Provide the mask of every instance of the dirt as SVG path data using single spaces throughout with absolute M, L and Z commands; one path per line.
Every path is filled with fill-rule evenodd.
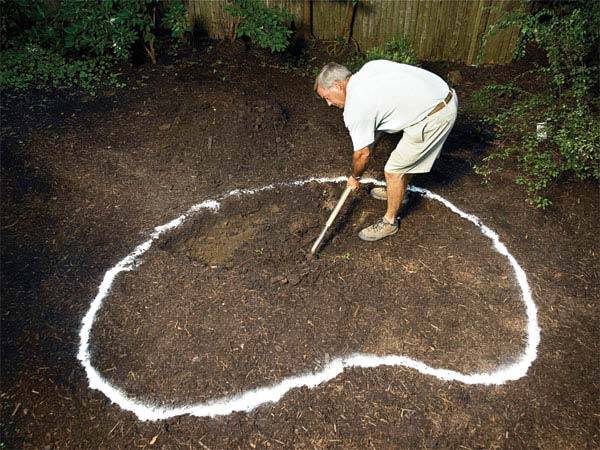
M 483 155 L 502 145 L 469 112 L 469 94 L 485 83 L 509 80 L 528 69 L 528 64 L 475 68 L 438 63 L 426 66 L 442 76 L 459 69 L 462 79 L 456 87 L 463 111 L 433 172 L 415 178 L 413 183 L 439 193 L 495 230 L 527 272 L 543 333 L 538 356 L 525 378 L 499 386 L 473 386 L 443 381 L 403 368 L 352 369 L 314 389 L 292 389 L 280 402 L 219 418 L 180 417 L 158 422 L 142 422 L 88 387 L 86 375 L 76 358 L 81 321 L 105 273 L 159 226 L 182 214 L 193 204 L 231 191 L 316 176 L 347 175 L 350 143 L 339 109 L 327 108 L 312 92 L 312 70 L 328 57 L 316 48 L 302 61 L 274 56 L 238 45 L 207 41 L 157 65 L 131 68 L 128 88 L 88 97 L 73 93 L 2 93 L 2 314 L 1 443 L 4 448 L 461 448 L 599 448 L 598 289 L 598 186 L 566 180 L 555 193 L 555 203 L 545 214 L 528 206 L 509 169 L 484 186 L 471 168 Z M 134 398 L 167 405 L 206 401 L 279 381 L 290 375 L 317 370 L 333 358 L 355 352 L 408 355 L 431 365 L 469 373 L 490 370 L 513 361 L 524 349 L 525 313 L 510 264 L 476 228 L 438 203 L 415 194 L 403 212 L 399 235 L 376 243 L 363 243 L 355 235 L 382 214 L 384 204 L 368 196 L 368 185 L 348 201 L 316 260 L 305 257 L 342 191 L 343 184 L 311 183 L 300 187 L 284 187 L 223 200 L 218 212 L 201 212 L 158 239 L 135 270 L 119 275 L 91 331 L 92 362 L 105 377 Z M 376 152 L 368 173 L 377 178 L 398 136 L 386 136 Z
M 280 189 L 227 201 L 217 213 L 207 213 L 173 233 L 145 256 L 142 265 L 119 280 L 95 327 L 93 363 L 114 383 L 136 397 L 156 402 L 181 404 L 223 396 L 280 381 L 286 376 L 314 370 L 331 358 L 358 352 L 408 354 L 429 364 L 466 372 L 489 371 L 510 361 L 522 352 L 526 317 L 508 261 L 491 249 L 489 240 L 440 205 L 422 206 L 405 220 L 406 229 L 419 230 L 404 239 L 393 239 L 376 246 L 356 242 L 356 233 L 378 214 L 382 204 L 361 194 L 317 259 L 307 262 L 306 254 L 327 215 L 325 208 L 314 208 L 325 201 L 323 185 L 317 184 L 308 187 Z M 438 223 L 446 223 L 443 234 Z M 478 266 L 471 261 L 482 258 Z

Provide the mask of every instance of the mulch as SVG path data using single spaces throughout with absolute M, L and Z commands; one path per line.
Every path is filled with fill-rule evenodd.
M 545 213 L 529 207 L 509 168 L 484 186 L 471 168 L 488 152 L 503 145 L 471 115 L 463 112 L 433 172 L 415 178 L 413 183 L 439 193 L 495 230 L 526 271 L 538 306 L 542 338 L 537 359 L 525 378 L 499 386 L 469 386 L 425 376 L 405 368 L 351 369 L 315 389 L 293 389 L 279 403 L 260 406 L 255 411 L 214 418 L 179 417 L 157 422 L 142 422 L 88 387 L 85 373 L 76 358 L 80 323 L 105 273 L 160 225 L 184 213 L 191 205 L 233 190 L 310 177 L 347 175 L 350 143 L 339 110 L 328 108 L 312 94 L 312 65 L 236 45 L 207 41 L 157 65 L 130 68 L 128 88 L 91 97 L 70 92 L 2 94 L 2 313 L 1 444 L 6 448 L 456 448 L 594 448 L 599 446 L 598 286 L 600 269 L 596 217 L 600 198 L 597 185 L 566 180 L 552 192 L 556 203 Z M 398 235 L 375 244 L 360 242 L 356 233 L 381 215 L 384 205 L 369 196 L 366 187 L 349 201 L 316 260 L 305 257 L 341 192 L 343 185 L 311 183 L 303 187 L 288 187 L 226 199 L 217 213 L 201 212 L 163 236 L 146 252 L 136 270 L 119 275 L 91 331 L 92 362 L 102 375 L 136 399 L 172 406 L 207 401 L 280 381 L 290 375 L 317 370 L 333 358 L 353 352 L 408 355 L 432 365 L 466 372 L 487 371 L 514 360 L 524 347 L 524 308 L 509 264 L 473 226 L 437 203 L 414 195 L 404 215 Z M 464 111 L 468 111 L 470 93 L 485 83 L 507 81 L 526 69 L 528 64 L 476 68 L 440 63 L 426 66 L 445 77 L 450 70 L 460 70 L 464 80 L 456 88 Z M 382 167 L 398 137 L 388 136 L 376 152 L 368 174 L 380 179 Z M 316 48 L 313 66 L 328 58 Z

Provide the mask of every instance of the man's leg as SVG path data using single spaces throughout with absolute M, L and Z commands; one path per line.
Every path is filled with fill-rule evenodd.
M 395 223 L 399 209 L 405 194 L 409 182 L 411 178 L 411 174 L 397 174 L 385 171 L 385 175 L 387 186 L 387 210 L 384 218 L 390 223 Z
M 360 231 L 359 238 L 366 241 L 375 241 L 394 234 L 398 231 L 399 226 L 396 218 L 408 185 L 411 175 L 407 174 L 397 174 L 385 171 L 385 175 L 387 184 L 387 211 L 384 217 L 372 225 Z

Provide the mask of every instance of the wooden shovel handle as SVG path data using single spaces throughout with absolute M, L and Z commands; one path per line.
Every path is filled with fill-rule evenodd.
M 350 193 L 351 193 L 352 189 L 351 187 L 347 187 L 344 191 L 327 221 L 321 233 L 315 242 L 311 249 L 311 254 L 315 254 L 328 229 L 333 223 L 338 214 Z

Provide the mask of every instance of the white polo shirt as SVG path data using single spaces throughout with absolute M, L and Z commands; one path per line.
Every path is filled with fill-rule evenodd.
M 421 68 L 385 60 L 376 60 L 367 63 L 349 79 L 346 89 L 346 96 L 343 117 L 352 140 L 354 151 L 360 150 L 374 142 L 376 130 L 394 134 L 422 120 L 435 106 L 447 96 L 449 88 L 446 82 L 438 76 Z

